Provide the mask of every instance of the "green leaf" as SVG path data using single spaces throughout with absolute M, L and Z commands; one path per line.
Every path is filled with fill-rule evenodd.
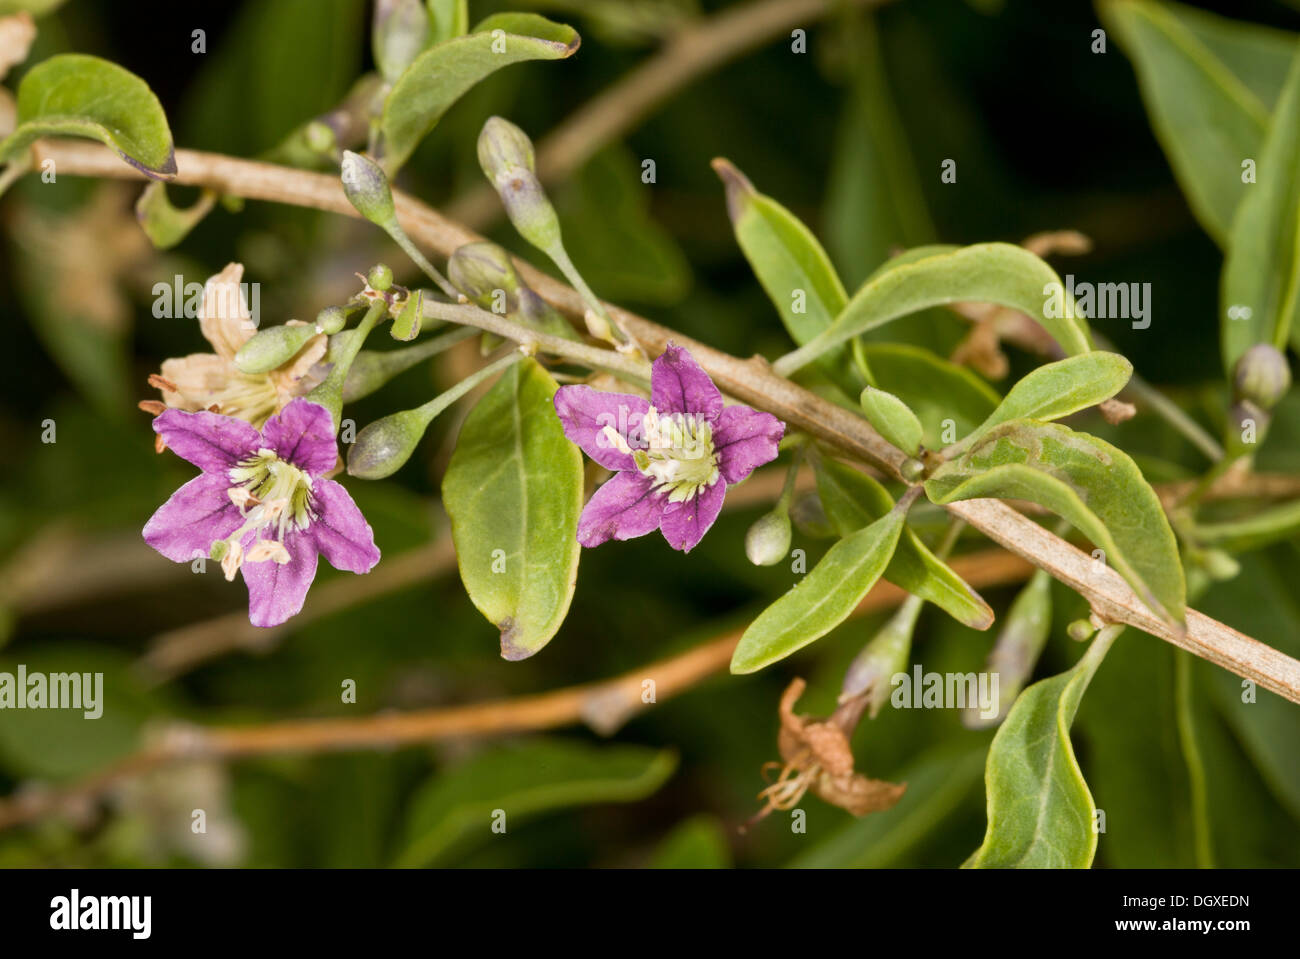
M 893 445 L 913 456 L 919 452 L 923 436 L 923 428 L 921 422 L 902 400 L 888 392 L 869 386 L 862 391 L 860 402 L 866 418 L 881 435 Z
M 194 204 L 184 209 L 178 209 L 169 200 L 164 182 L 155 181 L 148 184 L 136 204 L 136 214 L 146 235 L 157 249 L 168 249 L 180 243 L 198 223 L 202 221 L 215 205 L 217 194 L 211 190 L 204 190 Z
M 575 586 L 580 549 L 577 539 L 577 525 L 582 506 L 583 484 L 582 459 L 577 447 L 568 441 L 551 402 L 557 384 L 535 360 L 527 359 L 507 370 L 466 419 L 442 484 L 443 501 L 451 519 L 460 573 L 472 602 L 501 632 L 502 656 L 512 660 L 527 658 L 542 648 L 557 632 L 567 612 Z
M 1043 365 L 1032 371 L 1015 384 L 994 412 L 973 432 L 972 437 L 977 438 L 1001 423 L 1014 419 L 1055 420 L 1095 405 L 1111 397 L 1120 391 L 1132 375 L 1132 364 L 1120 354 L 1094 351 Z
M 986 602 L 948 566 L 931 552 L 913 530 L 904 525 L 897 548 L 884 573 L 886 580 L 939 607 L 960 622 L 975 629 L 987 629 L 994 620 L 993 612 Z M 873 478 L 849 466 L 833 461 L 821 461 L 816 470 L 818 494 L 828 517 L 841 537 L 849 536 L 888 513 L 894 504 L 887 490 Z
M 657 849 L 649 867 L 661 869 L 727 869 L 732 865 L 732 856 L 726 833 L 721 823 L 712 816 L 702 815 L 691 818 L 676 827 Z
M 891 509 L 884 517 L 837 542 L 802 580 L 760 614 L 744 633 L 733 655 L 730 670 L 736 674 L 751 673 L 782 659 L 824 635 L 848 617 L 885 570 L 898 542 L 904 519 L 903 510 Z
M 951 362 L 924 348 L 905 344 L 865 344 L 863 348 L 875 385 L 900 397 L 914 412 L 923 425 L 923 441 L 928 448 L 939 449 L 956 439 L 971 432 L 993 412 L 1000 400 L 998 393 L 969 369 Z M 944 440 L 946 420 L 953 421 L 949 440 Z
M 892 248 L 912 247 L 931 239 L 934 235 L 917 170 L 889 83 L 875 19 L 870 13 L 842 24 L 853 51 L 853 81 L 847 93 L 838 126 L 823 208 L 826 240 L 847 283 L 858 284 L 874 266 L 886 262 Z
M 963 301 L 990 302 L 1022 311 L 1041 324 L 1069 355 L 1091 350 L 1087 325 L 1068 300 L 1060 278 L 1048 264 L 1022 247 L 1001 243 L 987 243 L 937 253 L 901 263 L 892 262 L 857 291 L 831 327 L 773 365 L 778 374 L 787 375 L 854 337 L 898 318 L 937 305 Z
M 976 868 L 1088 868 L 1091 864 L 1097 847 L 1097 833 L 1093 827 L 1094 803 L 1075 756 L 1069 733 L 1078 705 L 1095 671 L 1121 627 L 1109 627 L 1098 633 L 1079 662 L 1069 671 L 1034 684 L 1020 694 L 994 738 L 986 764 L 988 824 L 984 841 L 966 864 Z
M 468 11 L 468 0 L 427 0 L 431 37 L 434 44 L 465 35 L 469 30 Z
M 1175 12 L 1175 5 L 1144 0 L 1104 0 L 1098 5 L 1103 22 L 1120 40 L 1134 62 L 1142 94 L 1156 134 L 1195 215 L 1212 238 L 1222 246 L 1227 240 L 1235 211 L 1247 188 L 1241 181 L 1242 160 L 1257 157 L 1269 119 L 1269 108 L 1215 53 Z M 1216 28 L 1229 22 L 1217 20 Z
M 383 157 L 390 174 L 400 167 L 453 103 L 480 81 L 502 67 L 529 60 L 551 60 L 567 58 L 577 51 L 581 39 L 572 28 L 532 14 L 497 14 L 479 23 L 471 34 L 448 40 L 430 48 L 415 59 L 394 85 L 384 105 L 380 126 L 383 137 Z
M 1296 313 L 1300 313 L 1300 128 L 1300 54 L 1297 54 L 1258 157 L 1257 180 L 1240 203 L 1232 225 L 1222 278 L 1221 341 L 1225 368 L 1230 372 L 1239 357 L 1251 346 L 1264 341 L 1284 350 L 1289 338 L 1300 342 Z M 1242 307 L 1250 312 L 1243 318 Z
M 794 342 L 800 347 L 826 331 L 847 303 L 847 293 L 819 241 L 803 223 L 778 202 L 758 192 L 744 174 L 722 157 L 714 160 L 712 165 L 725 185 L 727 207 L 738 244 Z M 864 386 L 863 378 L 850 369 L 848 353 L 842 349 L 822 357 L 819 364 L 832 381 L 852 397 Z
M 1127 453 L 1101 440 L 1061 425 L 1030 420 L 1012 420 L 997 427 L 981 437 L 971 449 L 940 467 L 925 483 L 927 495 L 938 505 L 984 497 L 1028 500 L 1043 506 L 1071 523 L 1105 553 L 1105 562 L 1120 572 L 1151 610 L 1174 623 L 1182 623 L 1185 606 L 1185 582 L 1175 539 L 1157 496 Z
M 450 853 L 464 849 L 472 842 L 484 843 L 493 838 L 493 816 L 498 809 L 504 812 L 508 829 L 554 810 L 613 802 L 634 802 L 654 793 L 670 776 L 678 763 L 675 753 L 636 746 L 592 746 L 559 740 L 536 740 L 526 743 L 491 748 L 455 768 L 434 777 L 419 790 L 411 802 L 402 851 L 395 864 L 406 868 L 427 866 L 446 859 Z
M 18 88 L 16 130 L 0 144 L 0 160 L 11 161 L 40 136 L 77 136 L 95 139 L 116 150 L 126 162 L 152 178 L 169 178 L 176 173 L 173 142 L 165 114 L 157 98 L 142 79 L 109 61 L 83 54 L 62 54 L 51 57 L 29 70 Z

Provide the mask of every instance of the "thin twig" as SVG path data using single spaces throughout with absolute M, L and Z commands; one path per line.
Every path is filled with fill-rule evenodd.
M 881 6 L 889 0 L 764 0 L 731 6 L 672 35 L 660 50 L 580 108 L 538 142 L 536 163 L 539 179 L 546 185 L 564 182 L 603 147 L 625 135 L 661 104 L 700 77 L 796 27 L 811 25 L 845 6 Z M 483 182 L 447 206 L 448 217 L 481 230 L 491 226 L 503 213 L 495 192 Z
M 1145 607 L 1122 577 L 998 500 L 979 499 L 950 504 L 946 510 L 1081 593 L 1105 620 L 1128 624 L 1184 648 L 1294 702 L 1300 703 L 1300 661 L 1197 612 L 1188 612 L 1185 629 L 1176 628 Z M 801 430 L 863 462 L 873 464 L 896 476 L 906 455 L 883 439 L 865 419 L 776 375 L 763 357 L 741 360 L 610 304 L 611 315 L 651 354 L 659 354 L 670 341 L 687 348 L 722 389 L 741 401 L 773 413 L 793 428 Z M 176 182 L 199 185 L 246 198 L 302 205 L 358 217 L 335 177 L 197 151 L 178 150 Z M 53 140 L 34 143 L 35 167 L 50 158 L 64 174 L 140 179 L 142 175 L 105 147 L 87 142 Z M 409 236 L 444 255 L 480 237 L 409 195 L 394 191 L 398 217 Z M 519 273 L 533 290 L 576 321 L 587 310 L 578 292 L 518 259 Z
M 408 712 L 387 712 L 360 718 L 296 720 L 241 727 L 176 726 L 157 736 L 139 751 L 85 779 L 62 788 L 27 788 L 0 802 L 0 830 L 35 821 L 63 810 L 82 810 L 110 793 L 119 783 L 172 764 L 205 759 L 232 759 L 288 753 L 308 753 L 392 747 L 470 737 L 500 736 L 518 732 L 548 730 L 583 722 L 602 735 L 611 735 L 636 714 L 650 707 L 643 699 L 644 681 L 654 680 L 656 704 L 666 700 L 725 670 L 744 629 L 737 627 L 683 653 L 636 668 L 615 678 L 512 699 Z M 1029 564 L 1001 550 L 988 550 L 954 559 L 953 569 L 977 589 L 1023 581 L 1033 570 Z M 855 617 L 895 606 L 910 594 L 883 580 L 856 607 Z

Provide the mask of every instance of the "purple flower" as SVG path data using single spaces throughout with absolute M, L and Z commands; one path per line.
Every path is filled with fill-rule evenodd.
M 204 471 L 183 486 L 150 518 L 143 531 L 144 541 L 169 559 L 185 563 L 203 555 L 219 560 L 228 581 L 241 569 L 249 592 L 249 617 L 254 626 L 278 626 L 300 611 L 316 571 L 319 553 L 335 568 L 366 574 L 380 559 L 371 529 L 345 488 L 323 476 L 335 466 L 337 452 L 331 416 L 323 406 L 299 397 L 267 421 L 261 432 L 245 421 L 209 412 L 165 411 L 154 420 L 154 428 L 170 449 Z
M 581 514 L 577 536 L 582 546 L 593 547 L 612 539 L 627 540 L 660 529 L 671 547 L 687 553 L 698 543 L 719 515 L 727 485 L 740 482 L 756 468 L 776 458 L 785 424 L 772 415 L 739 405 L 724 408 L 721 392 L 687 351 L 670 344 L 652 366 L 650 402 L 638 396 L 598 391 L 586 386 L 564 386 L 555 393 L 554 404 L 567 437 L 603 467 L 619 472 L 594 493 Z

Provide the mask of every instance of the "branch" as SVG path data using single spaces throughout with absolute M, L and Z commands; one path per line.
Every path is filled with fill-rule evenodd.
M 700 77 L 792 28 L 817 22 L 843 6 L 881 6 L 889 0 L 762 0 L 758 2 L 734 5 L 671 36 L 662 49 L 575 112 L 540 141 L 536 153 L 538 178 L 546 185 L 564 182 L 605 145 L 622 137 L 654 109 Z M 496 193 L 484 182 L 448 205 L 449 218 L 482 230 L 493 224 L 503 212 Z
M 1100 616 L 1158 636 L 1300 704 L 1300 662 L 1209 617 L 1189 610 L 1186 630 L 1179 631 L 1146 608 L 1119 575 L 997 500 L 972 500 L 948 505 L 946 509 L 1000 544 L 1074 588 L 1088 600 Z M 743 361 L 612 305 L 607 306 L 614 319 L 649 352 L 660 353 L 670 340 L 688 349 L 721 388 L 741 401 L 771 412 L 789 424 L 850 455 L 896 475 L 905 455 L 885 441 L 866 420 L 772 372 L 769 362 L 758 356 Z M 178 183 L 206 186 L 245 198 L 303 205 L 357 217 L 336 177 L 182 149 L 176 153 Z M 141 175 L 102 145 L 73 141 L 39 141 L 33 147 L 37 169 L 45 159 L 53 159 L 60 173 L 140 179 Z M 412 197 L 395 190 L 398 217 L 410 237 L 448 257 L 459 246 L 482 238 Z M 520 275 L 540 296 L 577 321 L 586 311 L 579 293 L 520 260 Z
M 357 719 L 347 718 L 285 721 L 246 727 L 175 726 L 135 753 L 77 783 L 58 789 L 26 789 L 0 802 L 0 830 L 28 823 L 63 810 L 80 810 L 110 793 L 119 783 L 170 765 L 200 760 L 231 759 L 289 753 L 312 753 L 409 745 L 469 737 L 482 737 L 554 729 L 583 722 L 601 735 L 611 735 L 635 715 L 649 708 L 642 698 L 644 680 L 654 680 L 656 702 L 662 702 L 727 669 L 732 653 L 744 630 L 737 627 L 683 653 L 639 667 L 613 679 L 578 685 L 540 694 L 468 705 L 406 712 L 386 712 Z M 1001 550 L 989 550 L 954 559 L 952 567 L 975 587 L 993 587 L 1026 580 L 1033 567 Z M 882 579 L 851 614 L 858 617 L 898 605 L 909 594 Z

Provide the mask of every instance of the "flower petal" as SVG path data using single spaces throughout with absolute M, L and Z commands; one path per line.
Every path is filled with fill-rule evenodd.
M 315 516 L 308 529 L 319 551 L 334 568 L 360 574 L 368 572 L 380 559 L 380 551 L 375 545 L 373 531 L 347 490 L 332 480 L 318 479 L 314 481 L 312 494 Z
M 665 538 L 672 547 L 683 552 L 688 552 L 697 545 L 719 515 L 725 495 L 726 483 L 720 480 L 688 500 L 668 504 L 663 513 L 661 529 Z
M 160 388 L 163 400 L 168 406 L 193 411 L 201 410 L 220 402 L 220 395 L 225 390 L 236 373 L 230 361 L 211 353 L 203 353 L 165 360 L 161 366 L 161 377 L 178 388 L 176 392 Z
M 262 432 L 264 441 L 278 456 L 314 476 L 326 473 L 334 467 L 337 457 L 334 426 L 329 412 L 321 405 L 299 397 L 266 422 Z
M 778 446 L 786 425 L 773 415 L 737 404 L 723 410 L 713 428 L 713 440 L 721 474 L 728 484 L 734 484 L 748 476 L 754 469 L 775 459 L 778 453 Z
M 198 556 L 207 557 L 212 542 L 229 537 L 244 521 L 227 494 L 230 481 L 221 473 L 203 473 L 182 486 L 154 513 L 143 529 L 143 537 L 147 544 L 172 561 L 189 562 Z
M 679 412 L 702 414 L 710 421 L 714 420 L 723 409 L 722 395 L 708 375 L 685 349 L 669 344 L 661 355 L 653 362 L 651 380 L 652 390 L 651 403 L 660 413 Z
M 224 474 L 236 463 L 253 455 L 260 445 L 260 438 L 256 429 L 246 422 L 206 411 L 190 412 L 170 408 L 154 419 L 153 428 L 163 439 L 169 449 L 206 472 Z
M 200 315 L 200 328 L 203 335 L 212 345 L 217 355 L 231 362 L 239 348 L 253 336 L 257 329 L 251 318 L 241 286 L 243 267 L 240 263 L 230 263 L 220 273 L 209 278 L 205 284 Z
M 271 560 L 252 562 L 245 561 L 240 568 L 249 592 L 249 619 L 254 626 L 267 627 L 280 625 L 301 611 L 308 590 L 315 576 L 318 562 L 316 545 L 309 531 L 295 530 L 286 534 L 283 542 L 290 556 L 289 563 L 279 564 Z M 245 548 L 254 540 L 250 537 Z
M 593 461 L 611 470 L 636 470 L 632 454 L 619 451 L 604 432 L 606 426 L 612 427 L 627 443 L 630 449 L 644 448 L 646 444 L 642 422 L 650 402 L 638 396 L 597 390 L 587 386 L 563 386 L 556 391 L 553 402 L 567 438 L 581 448 Z
M 663 513 L 666 496 L 652 491 L 653 481 L 648 477 L 636 472 L 620 472 L 599 488 L 587 503 L 580 517 L 577 534 L 578 541 L 585 547 L 595 547 L 611 539 L 625 540 L 645 535 L 658 527 Z

